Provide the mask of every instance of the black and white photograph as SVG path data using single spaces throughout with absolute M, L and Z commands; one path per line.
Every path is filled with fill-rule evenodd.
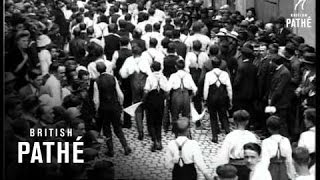
M 316 51 L 316 0 L 3 0 L 3 9 L 3 180 L 215 180 L 316 180 L 316 110 L 317 106 L 316 83 L 317 56 Z

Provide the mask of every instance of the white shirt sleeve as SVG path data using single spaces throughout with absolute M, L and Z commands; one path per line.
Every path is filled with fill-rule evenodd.
M 54 105 L 59 106 L 62 104 L 62 94 L 61 94 L 62 92 L 61 85 L 57 79 L 57 82 L 55 83 L 49 83 L 49 88 L 50 86 L 49 91 L 50 91 L 49 93 L 51 96 L 54 102 Z
M 43 50 L 39 53 L 38 58 L 39 56 L 39 61 L 41 69 L 42 75 L 48 74 L 49 70 L 49 67 L 52 62 L 51 58 L 51 54 L 46 50 Z
M 199 143 L 195 143 L 194 148 L 194 156 L 193 156 L 195 164 L 199 169 L 201 172 L 205 174 L 209 174 L 208 171 L 206 164 L 205 164 L 201 150 L 198 144 Z
M 186 72 L 190 72 L 190 68 L 189 67 L 191 63 L 191 60 L 192 56 L 190 52 L 189 51 L 186 55 L 185 60 L 185 70 Z
M 148 76 L 146 80 L 145 87 L 144 85 L 144 90 L 149 92 L 150 90 L 151 92 L 152 87 L 151 76 Z
M 206 73 L 204 83 L 203 96 L 204 100 L 207 100 L 208 96 L 209 86 L 209 75 L 210 74 Z
M 112 69 L 115 69 L 116 67 L 116 63 L 119 57 L 119 55 L 118 51 L 115 51 L 112 57 L 112 62 L 111 60 L 112 64 Z
M 223 142 L 223 143 L 220 150 L 219 151 L 218 155 L 217 156 L 217 163 L 218 161 L 220 165 L 225 164 L 227 164 L 229 161 L 229 155 L 230 143 L 227 137 L 229 136 L 227 136 Z
M 129 72 L 130 68 L 130 62 L 128 60 L 128 58 L 127 58 L 124 63 L 119 72 L 120 76 L 125 79 L 126 78 L 128 78 L 130 74 L 130 70 Z
M 225 74 L 226 78 L 226 82 L 225 83 L 228 94 L 230 101 L 232 101 L 232 87 L 231 83 L 230 78 L 227 72 L 222 72 Z
M 93 100 L 95 105 L 95 109 L 98 110 L 100 104 L 99 99 L 99 92 L 98 87 L 96 82 L 94 82 L 94 89 Z

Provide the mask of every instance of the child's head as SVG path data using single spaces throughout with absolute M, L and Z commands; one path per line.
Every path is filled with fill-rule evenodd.
M 248 123 L 250 118 L 250 114 L 245 110 L 238 110 L 233 113 L 233 117 L 234 121 L 238 127 L 246 127 L 246 126 Z
M 307 128 L 311 127 L 315 125 L 316 117 L 316 109 L 314 108 L 309 108 L 305 110 L 304 113 L 304 121 L 305 125 Z
M 277 116 L 271 115 L 273 116 L 271 116 L 267 119 L 266 124 L 268 131 L 272 134 L 278 134 L 280 129 L 280 118 Z
M 310 159 L 310 157 L 308 149 L 304 147 L 297 147 L 293 149 L 292 154 L 293 162 L 294 160 L 294 165 L 296 169 L 302 167 L 308 167 Z
M 180 59 L 176 62 L 176 69 L 179 70 L 183 70 L 185 68 L 185 64 L 184 60 Z
M 189 118 L 185 117 L 180 117 L 176 122 L 176 127 L 178 135 L 186 135 L 188 133 L 189 125 L 190 125 L 189 120 L 190 122 Z
M 151 70 L 152 68 L 153 72 L 157 72 L 161 70 L 161 64 L 159 62 L 155 61 L 151 64 Z
M 251 169 L 260 161 L 261 149 L 260 145 L 259 145 L 256 143 L 248 143 L 243 146 L 244 151 L 244 159 L 246 160 L 247 164 L 247 166 Z
M 225 165 L 221 165 L 217 167 L 216 172 L 218 176 L 219 180 L 235 180 L 239 179 L 237 177 L 237 168 L 234 166 L 230 164 L 223 164 Z

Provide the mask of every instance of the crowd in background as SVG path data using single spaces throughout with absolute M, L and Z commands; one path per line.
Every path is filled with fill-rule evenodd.
M 134 0 L 6 0 L 4 9 L 5 57 L 5 128 L 6 174 L 9 179 L 19 179 L 23 177 L 38 178 L 47 177 L 53 179 L 60 177 L 76 179 L 86 177 L 102 179 L 112 176 L 112 162 L 97 159 L 100 149 L 99 137 L 105 136 L 108 151 L 104 153 L 110 157 L 114 157 L 111 126 L 123 146 L 125 155 L 129 155 L 132 151 L 121 128 L 132 128 L 132 122 L 137 124 L 138 140 L 143 140 L 145 135 L 143 127 L 144 117 L 147 123 L 147 130 L 153 141 L 152 152 L 163 149 L 161 137 L 162 129 L 173 132 L 177 136 L 186 136 L 191 140 L 193 135 L 177 122 L 186 118 L 190 127 L 191 103 L 199 114 L 207 109 L 210 115 L 212 143 L 218 143 L 218 133 L 227 134 L 219 153 L 219 162 L 224 163 L 217 170 L 218 178 L 234 178 L 232 174 L 236 174 L 239 179 L 276 179 L 277 169 L 285 168 L 283 172 L 287 172 L 281 179 L 300 179 L 294 176 L 313 176 L 305 168 L 314 168 L 315 158 L 316 59 L 315 48 L 307 44 L 304 39 L 287 28 L 285 18 L 281 17 L 264 22 L 256 18 L 254 8 L 249 8 L 246 15 L 230 9 L 228 4 L 218 8 L 212 7 L 204 7 L 202 1 Z M 79 164 L 17 164 L 17 142 L 54 141 L 74 142 L 77 136 L 82 136 L 85 164 Z M 73 137 L 29 138 L 29 128 L 73 128 Z M 278 149 L 285 166 L 270 168 Z M 135 112 L 134 120 L 123 109 L 141 101 Z M 261 146 L 251 131 L 257 131 L 270 137 L 262 141 Z M 231 130 L 229 120 L 232 116 L 237 130 Z M 196 129 L 204 129 L 200 119 L 195 122 Z M 177 152 L 174 157 L 168 156 L 170 162 L 178 161 Z M 250 158 L 262 160 L 256 165 L 258 160 L 251 162 Z

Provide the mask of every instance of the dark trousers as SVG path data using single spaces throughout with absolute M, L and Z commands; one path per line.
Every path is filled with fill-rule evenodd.
M 165 131 L 169 130 L 169 127 L 171 123 L 170 120 L 170 112 L 171 100 L 170 95 L 167 95 L 165 99 L 164 113 L 163 118 L 163 123 L 164 129 Z
M 121 86 L 120 86 L 122 90 L 125 95 L 124 98 L 123 105 L 125 108 L 132 105 L 132 93 L 130 85 L 130 80 L 128 79 L 122 79 L 121 82 Z M 131 117 L 130 115 L 124 112 L 124 118 L 123 127 L 127 127 L 130 128 L 132 126 Z
M 181 117 L 186 117 L 190 118 L 190 100 L 189 93 L 187 89 L 183 89 L 183 90 L 179 88 L 179 89 L 173 91 L 171 95 L 171 110 L 173 129 L 174 134 L 176 131 L 176 122 L 178 119 L 180 114 L 183 116 Z
M 163 92 L 159 92 L 156 90 L 152 90 L 154 91 L 149 92 L 146 99 L 145 106 L 146 111 L 147 123 L 148 130 L 151 136 L 152 140 L 152 141 L 156 141 L 161 142 L 161 129 L 163 116 L 164 108 L 164 94 Z
M 276 115 L 280 118 L 280 133 L 281 135 L 286 137 L 290 139 L 292 138 L 289 135 L 288 125 L 288 121 L 290 121 L 289 116 L 290 118 L 290 109 L 288 108 L 276 108 L 277 110 L 275 114 Z
M 102 126 L 105 137 L 106 135 L 107 140 L 107 144 L 109 151 L 113 151 L 112 133 L 111 129 L 111 125 L 112 125 L 115 135 L 118 137 L 120 142 L 125 149 L 127 146 L 127 142 L 125 138 L 124 134 L 122 130 L 120 119 L 121 113 L 120 115 L 120 110 L 114 109 L 99 109 L 99 116 L 97 124 L 98 128 L 98 132 L 100 132 Z
M 144 88 L 146 80 L 146 75 L 142 73 L 136 73 L 132 75 L 131 80 L 132 99 L 132 102 L 135 103 L 139 102 L 142 100 L 144 92 Z M 138 133 L 141 135 L 143 135 L 143 125 L 144 111 L 144 107 L 141 105 L 136 109 L 135 114 L 135 119 L 137 126 Z
M 199 114 L 201 114 L 202 108 L 202 95 L 203 89 L 201 85 L 201 88 L 198 84 L 198 93 L 194 96 L 193 96 L 192 100 L 194 104 L 194 106 L 196 110 Z M 201 69 L 199 67 L 198 69 L 194 68 L 190 68 L 190 73 L 192 77 L 194 82 L 198 82 L 200 78 L 201 73 Z M 201 124 L 201 123 L 200 120 L 196 121 L 196 125 L 198 128 Z
M 218 133 L 220 132 L 219 128 L 218 119 L 219 117 L 219 120 L 223 128 L 225 129 L 226 133 L 229 133 L 230 129 L 229 128 L 229 123 L 227 115 L 227 108 L 222 106 L 219 107 L 208 104 L 208 108 L 210 116 L 210 120 L 212 133 L 212 137 L 215 138 L 216 138 Z

